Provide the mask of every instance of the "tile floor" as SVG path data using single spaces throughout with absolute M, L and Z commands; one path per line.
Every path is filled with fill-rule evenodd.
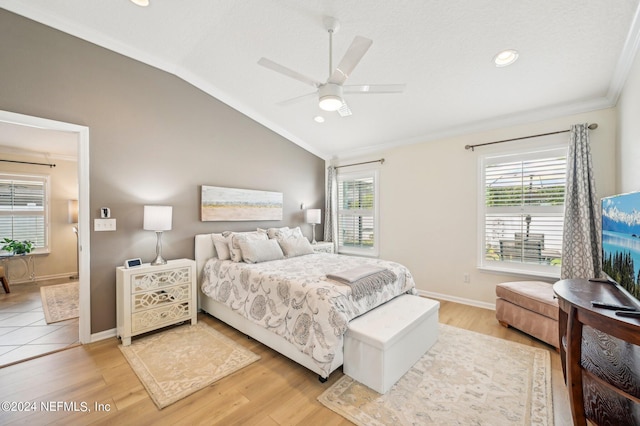
M 40 294 L 40 286 L 59 284 L 70 280 L 53 280 L 40 283 L 11 284 L 11 293 L 6 294 L 0 286 L 0 367 L 79 344 L 78 329 L 78 318 L 47 324 L 45 320 Z

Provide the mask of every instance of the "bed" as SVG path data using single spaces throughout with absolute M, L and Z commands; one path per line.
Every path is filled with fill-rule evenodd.
M 213 239 L 223 234 L 201 234 L 195 236 L 195 255 L 199 293 L 199 308 L 314 372 L 323 380 L 343 363 L 343 337 L 349 321 L 402 294 L 409 293 L 416 294 L 414 279 L 407 268 L 395 262 L 376 259 L 314 252 L 307 247 L 297 253 L 285 250 L 285 245 L 280 242 L 285 255 L 249 263 L 252 259 L 247 258 L 243 261 L 228 259 L 226 253 L 219 254 Z M 326 276 L 343 271 L 354 271 L 364 267 L 383 269 L 393 277 L 364 294 L 360 294 L 355 287 L 336 281 Z M 245 256 L 249 252 L 247 245 L 243 244 Z M 308 240 L 298 238 L 298 242 L 308 244 Z

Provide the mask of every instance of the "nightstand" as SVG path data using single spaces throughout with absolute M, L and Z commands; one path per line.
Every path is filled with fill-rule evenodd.
M 116 272 L 117 322 L 117 335 L 121 338 L 123 346 L 131 345 L 131 337 L 140 334 L 184 321 L 191 320 L 191 324 L 197 324 L 197 294 L 195 261 L 190 259 L 169 260 L 166 265 L 152 266 L 148 264 L 133 268 L 117 267 Z
M 332 242 L 328 242 L 320 241 L 315 244 L 312 244 L 312 247 L 315 253 L 334 253 L 334 243 Z

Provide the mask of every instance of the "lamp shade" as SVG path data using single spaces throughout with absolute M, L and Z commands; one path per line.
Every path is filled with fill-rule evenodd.
M 69 223 L 73 224 L 78 223 L 78 200 L 72 199 L 73 200 L 68 200 L 68 219 Z
M 320 224 L 321 222 L 321 210 L 319 209 L 307 209 L 305 212 L 305 219 L 306 223 L 315 224 Z
M 162 231 L 172 230 L 172 206 L 144 206 L 144 221 L 143 230 Z

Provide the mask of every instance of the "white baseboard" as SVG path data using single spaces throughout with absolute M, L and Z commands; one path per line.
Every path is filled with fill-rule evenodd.
M 91 339 L 90 341 L 91 343 L 118 336 L 117 335 L 116 331 L 118 329 L 114 328 L 112 329 L 106 330 L 96 333 L 91 334 Z
M 431 292 L 421 290 L 417 289 L 418 293 L 422 296 L 443 300 L 449 301 L 472 306 L 491 310 L 495 310 L 495 304 L 488 303 L 449 295 Z
M 50 275 L 36 276 L 34 281 L 29 279 L 11 280 L 11 285 L 18 284 L 23 284 L 35 282 L 39 282 L 51 280 L 64 279 L 71 279 L 71 277 L 78 276 L 77 272 L 70 272 L 66 273 L 54 274 Z

